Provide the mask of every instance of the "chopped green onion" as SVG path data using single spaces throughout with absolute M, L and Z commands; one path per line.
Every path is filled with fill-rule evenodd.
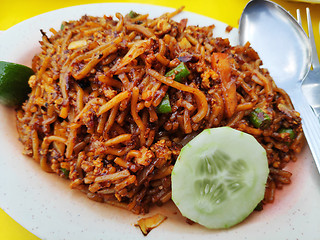
M 251 112 L 250 116 L 250 120 L 251 122 L 256 128 L 265 129 L 269 127 L 271 123 L 271 119 L 270 116 L 261 109 L 259 108 L 257 108 Z
M 296 135 L 293 129 L 289 129 L 283 128 L 279 130 L 279 133 L 288 133 L 291 140 L 295 139 Z
M 183 62 L 178 65 L 178 66 L 166 73 L 165 77 L 171 77 L 169 76 L 175 75 L 175 76 L 174 80 L 180 82 L 181 82 L 183 78 L 188 76 L 190 73 L 190 72 L 184 63 Z
M 157 109 L 156 109 L 158 113 L 168 113 L 172 112 L 172 111 L 170 103 L 169 95 L 167 94 L 165 94 L 165 95 L 161 102 L 157 107 Z
M 137 13 L 131 10 L 128 15 L 130 18 L 135 18 L 139 16 L 140 14 Z
M 60 27 L 60 30 L 64 30 L 65 25 L 62 23 Z
M 69 175 L 70 171 L 64 168 L 62 168 L 60 169 L 66 178 L 69 178 Z

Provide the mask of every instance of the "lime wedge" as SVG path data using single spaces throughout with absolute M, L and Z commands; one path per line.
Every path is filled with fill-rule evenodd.
M 18 64 L 2 61 L 0 61 L 0 103 L 9 106 L 16 106 L 22 104 L 23 101 L 26 100 L 28 94 L 31 90 L 28 84 L 29 77 L 34 74 L 33 70 L 26 66 Z

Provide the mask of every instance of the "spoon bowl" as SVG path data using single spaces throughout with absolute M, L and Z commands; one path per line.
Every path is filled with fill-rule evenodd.
M 303 30 L 294 18 L 285 10 L 280 6 L 270 1 L 264 0 L 253 0 L 248 3 L 243 12 L 239 24 L 239 42 L 243 45 L 248 41 L 258 53 L 263 62 L 264 67 L 268 69 L 270 73 L 277 85 L 288 93 L 296 110 L 300 113 L 302 120 L 302 125 L 304 133 L 317 167 L 320 173 L 320 123 L 313 111 L 302 94 L 301 85 L 309 71 L 311 66 L 311 48 L 309 40 Z
M 269 1 L 261 0 L 255 0 L 248 3 L 244 10 L 239 23 L 239 41 L 243 46 L 248 40 L 254 49 L 259 53 L 264 65 L 270 72 L 270 74 L 274 79 L 279 87 L 286 88 L 294 86 L 293 81 L 300 82 L 304 79 L 310 68 L 311 64 L 311 47 L 308 39 L 304 31 L 292 16 L 284 9 L 280 6 Z

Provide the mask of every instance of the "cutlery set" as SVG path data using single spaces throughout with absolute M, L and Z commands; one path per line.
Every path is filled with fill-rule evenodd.
M 252 0 L 246 5 L 241 16 L 239 24 L 239 40 L 241 45 L 249 41 L 255 50 L 257 50 L 262 60 L 279 87 L 285 90 L 289 95 L 296 110 L 301 114 L 303 130 L 311 152 L 318 169 L 320 172 L 320 122 L 316 115 L 320 100 L 319 95 L 319 74 L 320 70 L 313 38 L 313 33 L 308 37 L 301 26 L 295 18 L 286 10 L 272 1 L 264 0 Z M 309 10 L 307 8 L 307 13 L 310 33 L 312 32 L 311 19 Z M 301 19 L 300 14 L 298 14 L 298 19 Z M 309 69 L 312 65 L 313 69 Z

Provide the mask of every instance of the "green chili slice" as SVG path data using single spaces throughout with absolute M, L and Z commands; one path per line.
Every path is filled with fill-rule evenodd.
M 279 133 L 288 133 L 291 140 L 295 139 L 296 135 L 293 129 L 291 129 L 283 128 L 279 130 Z
M 157 107 L 157 109 L 156 109 L 158 113 L 171 113 L 172 111 L 170 103 L 169 95 L 166 93 L 164 97 L 160 103 Z
M 257 108 L 251 112 L 250 117 L 250 121 L 256 128 L 265 129 L 269 127 L 271 123 L 271 119 L 269 115 L 261 109 L 259 108 Z
M 66 178 L 69 178 L 69 175 L 70 171 L 64 168 L 62 168 L 60 169 Z
M 139 16 L 140 14 L 137 13 L 131 10 L 128 15 L 130 18 L 135 18 Z
M 181 82 L 183 78 L 187 77 L 190 73 L 190 72 L 184 63 L 183 62 L 178 65 L 178 66 L 166 73 L 165 77 L 171 77 L 169 76 L 175 75 L 175 76 L 174 80 L 180 82 Z

